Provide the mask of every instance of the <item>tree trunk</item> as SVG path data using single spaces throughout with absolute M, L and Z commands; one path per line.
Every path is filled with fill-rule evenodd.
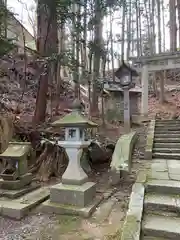
M 179 35 L 178 38 L 179 38 L 179 48 L 180 48 L 180 0 L 177 0 L 177 9 L 178 9 L 178 27 L 179 27 L 178 31 L 179 30 L 178 33 Z M 180 49 L 179 50 L 180 50 Z
M 149 44 L 148 48 L 149 46 L 150 55 L 153 55 L 153 50 L 152 41 L 152 37 L 150 29 L 151 28 L 150 24 L 151 26 L 151 21 L 149 19 L 148 11 L 147 4 L 146 0 L 144 0 L 145 15 L 147 23 L 147 27 L 148 39 L 148 46 Z
M 123 10 L 122 17 L 122 32 L 121 36 L 122 34 L 121 47 L 121 61 L 125 60 L 124 59 L 124 50 L 125 36 L 125 24 L 126 10 L 126 5 L 125 1 L 123 1 L 123 5 L 122 12 Z
M 40 55 L 43 56 L 49 56 L 54 52 L 58 53 L 57 52 L 58 41 L 57 32 L 57 22 L 56 9 L 56 5 L 54 5 L 54 7 L 49 8 L 49 7 L 42 3 L 42 0 L 38 0 L 37 9 L 37 25 L 38 23 L 37 32 L 38 37 L 37 42 L 37 49 Z M 48 75 L 49 70 L 47 65 L 47 71 L 45 74 L 41 75 L 39 81 L 39 85 L 36 100 L 36 107 L 34 115 L 33 122 L 37 124 L 44 121 L 45 119 L 47 103 L 48 83 L 48 79 L 49 73 Z
M 140 50 L 139 51 L 139 55 L 142 56 L 143 51 L 142 36 L 142 24 L 141 9 L 141 4 L 139 0 L 138 4 L 139 3 L 137 7 L 138 7 L 138 13 L 139 23 L 138 27 L 139 35 L 139 40 L 137 41 L 139 41 L 138 45 Z
M 155 25 L 154 21 L 155 13 L 155 0 L 152 0 L 152 2 L 150 5 L 150 7 L 149 11 L 151 12 L 150 17 L 151 15 L 151 24 L 152 34 L 151 32 L 152 40 L 152 47 L 153 49 L 152 50 L 154 55 L 156 52 L 156 45 L 155 30 Z M 151 2 L 151 1 L 148 1 L 150 2 Z
M 102 43 L 102 26 L 103 28 L 101 12 L 102 11 L 101 6 L 101 1 L 99 0 L 95 0 L 95 18 L 94 37 L 94 43 L 96 47 L 95 47 L 93 63 L 93 78 L 92 91 L 93 89 L 92 98 L 92 106 L 91 112 L 93 115 L 97 115 L 99 114 L 98 101 L 97 81 L 99 77 L 100 63 L 100 58 L 101 58 L 99 49 L 100 50 Z
M 80 81 L 79 76 L 80 73 L 79 68 L 79 64 L 80 60 L 79 62 L 80 48 L 80 30 L 81 18 L 80 14 L 81 8 L 79 4 L 77 4 L 77 14 L 76 31 L 76 69 L 75 67 L 76 74 L 75 87 L 76 85 L 75 90 L 75 92 L 76 98 L 80 99 L 80 84 L 79 79 Z
M 136 3 L 136 32 L 137 46 L 137 56 L 139 59 L 140 55 L 140 43 L 139 39 L 140 41 L 139 37 L 140 33 L 139 35 L 140 31 L 139 32 L 140 28 L 139 30 L 140 22 L 140 11 L 138 3 L 140 4 L 141 3 L 137 0 Z
M 163 36 L 163 49 L 164 53 L 166 49 L 166 43 L 165 38 L 166 40 L 165 33 L 165 26 L 166 28 L 165 23 L 165 11 L 164 2 L 163 1 L 161 2 L 162 6 L 162 18 L 163 30 L 163 34 L 162 32 Z
M 177 33 L 176 18 L 176 0 L 169 0 L 169 5 L 170 21 L 170 51 L 175 52 L 177 47 Z
M 111 50 L 111 56 L 112 70 L 113 82 L 115 82 L 114 67 L 114 57 L 113 42 L 113 28 L 112 30 L 113 22 L 112 10 L 110 7 L 110 36 Z M 104 62 L 103 64 L 103 70 L 104 68 Z
M 84 38 L 82 46 L 83 46 L 83 53 L 82 60 L 83 72 L 83 76 L 86 77 L 87 65 L 87 0 L 85 0 L 84 3 L 84 11 L 83 15 L 84 13 L 83 20 L 83 38 Z
M 161 49 L 161 41 L 162 43 L 161 37 L 161 33 L 162 35 L 161 30 L 161 11 L 160 4 L 160 0 L 156 0 L 157 4 L 157 13 L 158 27 L 158 52 L 161 53 L 162 52 Z
M 131 31 L 131 14 L 132 16 L 131 8 L 131 4 L 132 6 L 131 0 L 129 2 L 129 11 L 128 18 L 127 33 L 127 59 L 128 61 L 130 56 L 131 42 L 131 37 L 132 39 L 131 34 L 132 34 Z

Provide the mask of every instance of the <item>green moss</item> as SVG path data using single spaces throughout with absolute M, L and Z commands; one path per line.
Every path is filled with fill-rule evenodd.
M 121 236 L 122 232 L 121 230 L 122 229 L 118 230 L 115 234 L 111 235 L 105 237 L 105 240 L 121 240 Z
M 125 223 L 123 227 L 122 234 L 120 239 L 123 240 L 127 240 L 128 238 L 128 240 L 132 239 L 132 240 L 134 239 L 136 234 L 138 233 L 140 225 L 139 227 L 140 222 L 139 224 L 137 217 L 136 219 L 136 216 L 132 215 L 127 215 L 127 217 Z
M 138 173 L 136 182 L 139 183 L 145 183 L 147 180 L 147 176 L 148 170 L 140 170 L 142 171 L 138 171 L 140 172 Z
M 79 228 L 81 223 L 81 218 L 79 217 L 73 216 L 75 217 L 69 216 L 63 216 L 61 215 L 58 220 L 59 224 L 59 229 L 61 233 L 62 234 L 66 233 L 70 231 L 75 230 Z

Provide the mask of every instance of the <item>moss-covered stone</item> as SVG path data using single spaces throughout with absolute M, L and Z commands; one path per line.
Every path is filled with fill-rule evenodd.
M 55 127 L 66 127 L 70 126 L 71 127 L 80 126 L 91 127 L 89 128 L 93 127 L 95 127 L 99 126 L 95 123 L 85 118 L 82 114 L 77 111 L 74 111 L 70 113 L 52 123 L 52 126 Z
M 126 218 L 122 233 L 121 238 L 121 240 L 130 240 L 139 239 L 138 237 L 137 239 L 137 234 L 139 237 L 139 227 L 138 220 L 135 215 L 130 215 Z
M 129 204 L 129 208 L 126 217 L 123 227 L 121 238 L 121 240 L 139 240 L 140 236 L 141 222 L 143 210 L 144 196 L 144 185 L 136 182 L 133 186 Z
M 138 173 L 136 182 L 139 183 L 145 183 L 147 180 L 147 176 L 148 170 L 140 170 Z
M 136 132 L 132 132 L 128 134 L 126 134 L 120 137 L 116 144 L 114 152 L 112 157 L 111 168 L 112 171 L 120 172 L 121 171 L 125 171 L 130 172 L 131 168 L 132 156 L 133 149 L 135 145 L 135 143 L 137 139 L 137 134 Z

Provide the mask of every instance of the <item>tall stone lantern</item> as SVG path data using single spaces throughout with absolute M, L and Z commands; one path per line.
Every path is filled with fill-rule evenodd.
M 130 105 L 129 94 L 129 90 L 135 86 L 135 82 L 134 84 L 133 81 L 132 77 L 137 77 L 138 75 L 137 71 L 132 68 L 126 64 L 125 65 L 124 60 L 121 65 L 117 71 L 115 72 L 116 80 L 115 78 L 115 83 L 123 89 L 124 95 L 124 127 L 126 132 L 129 132 L 131 127 L 130 120 Z
M 61 183 L 60 183 L 50 188 L 50 201 L 45 203 L 44 205 L 46 212 L 65 213 L 77 213 L 79 208 L 84 208 L 90 204 L 93 200 L 96 194 L 96 183 L 88 181 L 88 177 L 82 168 L 80 163 L 80 159 L 82 154 L 83 148 L 86 148 L 90 143 L 90 141 L 86 140 L 85 131 L 88 127 L 89 128 L 97 127 L 97 124 L 85 118 L 80 112 L 80 103 L 77 99 L 73 104 L 72 112 L 68 114 L 62 118 L 52 123 L 52 127 L 61 127 L 65 128 L 65 141 L 58 141 L 58 145 L 64 147 L 66 151 L 69 158 L 69 163 L 66 170 L 63 175 Z

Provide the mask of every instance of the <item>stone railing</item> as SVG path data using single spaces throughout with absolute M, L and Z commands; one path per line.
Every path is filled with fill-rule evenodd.
M 116 144 L 114 152 L 112 157 L 111 168 L 112 183 L 114 184 L 118 182 L 121 176 L 122 172 L 124 172 L 129 173 L 131 170 L 132 159 L 133 149 L 134 147 L 138 136 L 136 132 L 132 132 L 128 134 L 126 134 L 120 137 Z

